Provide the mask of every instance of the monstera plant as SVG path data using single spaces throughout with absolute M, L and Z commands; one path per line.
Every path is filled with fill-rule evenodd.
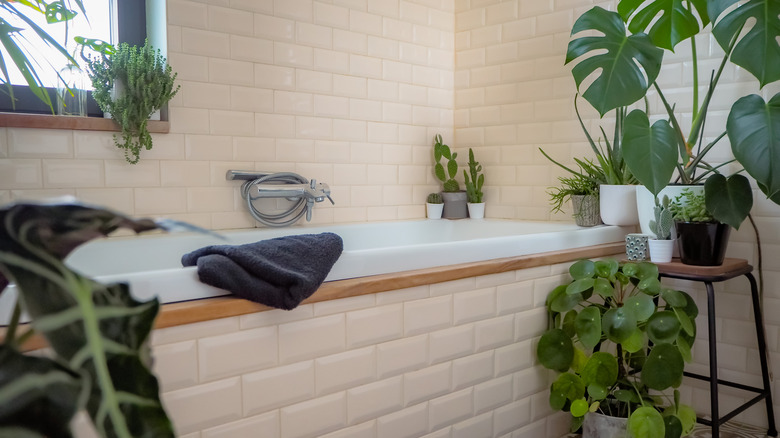
M 158 381 L 150 371 L 150 351 L 147 341 L 160 306 L 157 299 L 141 303 L 132 298 L 126 284 L 102 284 L 85 277 L 67 267 L 62 260 L 80 244 L 123 227 L 137 232 L 166 227 L 165 223 L 143 219 L 137 220 L 100 208 L 73 203 L 50 204 L 12 204 L 0 208 L 0 293 L 13 281 L 18 292 L 18 302 L 0 350 L 0 436 L 29 437 L 70 437 L 69 423 L 75 412 L 85 409 L 91 417 L 98 433 L 106 437 L 174 437 L 173 428 L 160 402 Z M 22 342 L 34 332 L 43 336 L 53 351 L 52 355 L 27 355 L 20 352 Z M 17 326 L 22 310 L 31 318 L 31 329 L 20 334 Z
M 571 265 L 569 272 L 573 280 L 552 290 L 546 300 L 551 328 L 542 335 L 537 347 L 537 357 L 546 368 L 560 372 L 551 386 L 550 403 L 553 408 L 570 412 L 573 418 L 572 432 L 580 427 L 586 415 L 596 412 L 612 416 L 628 418 L 627 427 L 634 438 L 675 438 L 686 435 L 695 427 L 696 415 L 692 408 L 680 403 L 678 390 L 673 390 L 671 396 L 662 392 L 679 386 L 682 382 L 684 363 L 691 361 L 691 348 L 695 339 L 697 308 L 692 298 L 684 292 L 662 287 L 658 279 L 658 267 L 648 262 L 619 264 L 616 260 L 593 261 L 581 260 Z
M 732 104 L 725 130 L 708 143 L 703 133 L 708 110 L 725 65 L 730 62 L 756 76 L 761 87 L 780 80 L 780 2 L 772 0 L 619 0 L 616 13 L 595 6 L 579 17 L 572 30 L 572 36 L 588 31 L 587 36 L 578 36 L 568 44 L 566 63 L 574 63 L 572 74 L 583 96 L 602 116 L 611 110 L 633 104 L 646 97 L 651 87 L 657 94 L 669 117 L 651 124 L 647 109 L 635 109 L 627 115 L 624 126 L 623 149 L 625 160 L 636 178 L 655 195 L 668 184 L 676 172 L 678 181 L 688 185 L 707 179 L 705 190 L 707 205 L 719 221 L 738 227 L 752 208 L 752 193 L 747 178 L 737 173 L 727 178 L 719 173 L 723 165 L 711 165 L 704 157 L 723 137 L 728 136 L 734 156 L 767 197 L 780 204 L 780 93 L 766 101 L 757 93 L 742 97 Z M 656 80 L 661 69 L 665 51 L 672 51 L 682 42 L 688 42 L 692 57 L 692 123 L 686 136 L 675 112 L 675 103 L 669 101 Z M 717 69 L 712 72 L 706 91 L 700 99 L 697 41 L 695 37 L 709 28 L 725 54 Z

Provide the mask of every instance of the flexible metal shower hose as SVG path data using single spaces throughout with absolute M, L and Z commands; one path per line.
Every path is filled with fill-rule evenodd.
M 306 212 L 306 201 L 305 197 L 299 197 L 296 203 L 289 209 L 280 213 L 263 213 L 254 206 L 253 199 L 249 196 L 249 192 L 252 187 L 263 183 L 286 184 L 309 184 L 309 180 L 296 173 L 288 172 L 281 172 L 279 173 L 274 173 L 243 183 L 241 187 L 242 196 L 246 199 L 248 208 L 251 214 L 256 220 L 265 225 L 271 227 L 283 227 L 291 225 L 298 221 Z

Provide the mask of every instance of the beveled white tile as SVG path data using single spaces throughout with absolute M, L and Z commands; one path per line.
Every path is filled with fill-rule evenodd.
M 370 421 L 358 425 L 342 429 L 322 436 L 321 438 L 376 438 L 376 421 Z
M 403 380 L 401 375 L 395 377 L 372 383 L 347 390 L 347 411 L 349 424 L 357 424 L 397 410 L 401 409 L 403 405 Z
M 466 420 L 452 426 L 452 438 L 458 438 L 491 437 L 499 435 L 492 435 L 493 425 L 493 416 L 491 411 Z
M 247 416 L 266 412 L 276 408 L 289 405 L 293 403 L 313 398 L 315 394 L 314 361 L 307 361 L 242 375 L 242 387 L 243 415 Z
M 452 361 L 452 386 L 453 390 L 458 390 L 491 379 L 494 374 L 494 356 L 493 351 L 489 351 L 465 357 Z
M 410 406 L 445 394 L 449 391 L 451 384 L 451 380 L 452 364 L 448 362 L 420 370 L 411 372 L 404 374 L 404 406 Z
M 500 376 L 522 370 L 532 365 L 534 356 L 533 345 L 533 340 L 530 339 L 525 341 L 515 343 L 499 348 L 495 349 L 495 375 Z
M 450 326 L 452 321 L 452 296 L 444 296 L 413 301 L 404 303 L 404 334 L 407 336 L 432 331 Z
M 469 388 L 456 392 L 434 399 L 429 402 L 429 428 L 435 430 L 466 419 L 471 418 L 473 411 L 473 388 Z
M 513 341 L 514 335 L 514 315 L 506 315 L 506 316 L 480 321 L 475 324 L 476 351 L 482 351 L 499 347 L 509 344 Z
M 278 361 L 277 352 L 277 330 L 274 326 L 261 328 L 245 330 L 233 333 L 198 339 L 198 350 L 199 377 L 202 382 L 239 374 L 276 365 Z
M 177 343 L 160 345 L 153 349 L 154 364 L 153 370 L 160 383 L 160 391 L 164 392 L 191 386 L 193 386 L 198 383 L 198 372 L 197 345 L 196 341 L 191 340 Z
M 386 415 L 377 419 L 377 438 L 411 438 L 420 436 L 424 434 L 428 431 L 428 403 L 421 403 L 396 412 Z
M 279 354 L 281 363 L 288 363 L 335 353 L 345 349 L 345 320 L 344 313 L 328 316 L 288 323 L 279 325 Z
M 529 423 L 531 419 L 531 410 L 530 399 L 523 399 L 499 408 L 494 411 L 493 418 L 493 430 L 495 435 L 498 436 L 515 430 Z
M 356 386 L 372 381 L 376 374 L 376 350 L 374 346 L 364 348 L 319 358 L 315 360 L 315 372 L 316 390 L 317 396 Z
M 281 409 L 281 429 L 283 438 L 306 438 L 319 436 L 337 429 L 346 426 L 346 395 L 343 391 L 338 393 L 290 406 Z
M 403 332 L 403 313 L 401 304 L 394 304 L 384 306 L 350 312 L 346 314 L 347 336 L 347 345 L 351 348 L 371 344 L 394 339 L 401 337 Z
M 208 321 L 153 330 L 151 336 L 151 345 L 155 346 L 200 338 L 220 334 L 235 332 L 239 331 L 239 321 L 238 317 L 232 317 L 230 318 L 224 318 Z
M 496 311 L 496 291 L 492 288 L 488 288 L 455 294 L 453 303 L 454 311 L 454 324 L 462 324 L 466 322 L 474 321 L 484 319 L 495 315 Z
M 479 384 L 474 387 L 474 411 L 478 414 L 492 410 L 512 402 L 513 398 L 513 385 L 512 376 L 509 375 Z
M 236 420 L 241 419 L 241 389 L 240 378 L 236 377 L 161 394 L 162 401 L 169 416 L 176 426 L 178 434 L 184 434 Z
M 430 363 L 437 363 L 471 354 L 474 350 L 474 324 L 468 324 L 461 326 L 454 327 L 447 329 L 429 333 Z
M 0 187 L 7 189 L 37 189 L 43 187 L 43 176 L 41 160 L 35 159 L 3 159 L 0 159 Z
M 277 410 L 272 412 L 243 419 L 201 431 L 201 438 L 257 438 L 258 431 L 262 431 L 263 438 L 280 438 L 279 421 L 279 414 Z
M 419 369 L 428 364 L 428 335 L 418 335 L 420 336 L 411 337 L 383 343 L 377 345 L 377 373 L 379 378 L 395 375 L 408 371 Z
M 72 131 L 44 129 L 14 128 L 7 128 L 8 154 L 9 158 L 72 158 L 74 154 L 74 144 Z

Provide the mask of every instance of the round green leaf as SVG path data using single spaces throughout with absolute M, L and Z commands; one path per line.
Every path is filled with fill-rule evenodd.
M 602 319 L 602 331 L 606 334 L 607 338 L 617 343 L 621 343 L 630 337 L 637 327 L 637 323 L 636 318 L 631 310 L 622 307 L 610 309 L 605 313 Z
M 618 365 L 617 358 L 612 354 L 604 352 L 594 352 L 580 373 L 584 383 L 587 385 L 594 383 L 607 387 L 611 386 L 616 382 L 618 374 Z
M 628 262 L 622 266 L 622 271 L 626 276 L 631 277 L 635 277 L 639 271 L 639 268 L 637 264 Z
M 656 344 L 672 344 L 677 338 L 681 328 L 681 324 L 675 313 L 670 311 L 664 311 L 656 313 L 649 318 L 646 329 L 649 339 Z
M 550 405 L 553 410 L 562 410 L 566 404 L 567 400 L 565 393 L 559 391 L 551 390 L 549 400 Z
M 683 330 L 687 335 L 691 336 L 695 336 L 695 326 L 691 320 L 685 312 L 677 308 L 673 308 L 674 313 L 680 323 Z
M 586 354 L 580 349 L 575 347 L 574 350 L 574 357 L 571 365 L 571 369 L 576 373 L 580 373 L 580 372 L 587 362 L 588 358 Z
M 629 390 L 620 389 L 615 391 L 614 394 L 615 398 L 620 401 L 626 403 L 638 403 L 641 401 L 635 391 Z
M 683 310 L 693 321 L 698 315 L 698 308 L 695 302 L 691 296 L 687 293 L 683 291 L 679 291 L 686 299 L 686 304 Z
M 648 295 L 656 296 L 661 290 L 661 286 L 660 282 L 657 277 L 646 277 L 640 281 L 637 287 L 643 292 Z
M 641 373 L 641 381 L 650 388 L 655 390 L 662 391 L 670 387 L 678 387 L 682 381 L 684 362 L 679 350 L 674 345 L 668 344 L 660 344 L 653 347 L 645 363 Z
M 684 308 L 687 304 L 687 301 L 684 295 L 679 291 L 667 288 L 662 288 L 660 292 L 661 298 L 671 306 L 674 307 L 680 307 Z
M 571 265 L 569 272 L 573 279 L 577 280 L 582 279 L 589 278 L 593 278 L 595 275 L 595 265 L 593 261 L 587 260 L 580 260 Z
M 692 362 L 692 356 L 691 347 L 687 340 L 683 337 L 679 337 L 676 344 L 679 351 L 684 361 L 688 363 Z
M 630 353 L 635 353 L 643 349 L 646 344 L 646 340 L 643 331 L 637 329 L 622 344 L 624 349 Z
M 551 391 L 558 392 L 564 394 L 567 399 L 572 401 L 583 398 L 585 393 L 585 387 L 580 377 L 568 372 L 560 374 L 552 386 Z
M 658 278 L 659 273 L 657 265 L 649 262 L 639 262 L 638 267 L 637 278 L 641 279 L 650 278 Z
M 593 287 L 593 291 L 604 298 L 614 297 L 614 286 L 610 282 L 610 281 L 604 278 L 596 278 Z
M 587 349 L 592 349 L 597 345 L 601 338 L 601 315 L 599 309 L 596 307 L 587 307 L 578 314 L 574 322 L 574 326 L 576 334 L 581 344 Z
M 552 329 L 543 334 L 537 346 L 537 356 L 543 366 L 549 369 L 556 370 L 567 370 L 571 365 L 574 355 L 574 348 L 570 337 L 561 329 Z
M 571 405 L 570 411 L 573 417 L 582 417 L 588 412 L 589 406 L 585 399 L 579 399 L 573 401 Z
M 591 383 L 587 388 L 588 395 L 594 400 L 602 400 L 606 398 L 608 394 L 608 391 L 606 387 L 597 383 Z
M 630 297 L 625 300 L 624 307 L 631 309 L 635 316 L 637 321 L 641 322 L 646 320 L 652 316 L 656 310 L 656 306 L 651 296 L 644 294 L 639 294 Z
M 752 189 L 749 181 L 744 175 L 736 174 L 726 177 L 724 175 L 715 173 L 708 178 L 705 182 L 705 202 L 707 210 L 711 213 L 714 218 L 720 222 L 731 226 L 735 229 L 739 229 L 740 226 L 749 213 L 753 205 Z
M 596 274 L 599 277 L 607 279 L 612 277 L 618 272 L 619 266 L 618 262 L 613 259 L 608 259 L 594 262 L 595 266 Z
M 565 293 L 565 285 L 562 294 L 557 294 L 553 299 L 550 305 L 550 309 L 555 312 L 561 313 L 565 313 L 573 309 L 583 300 L 583 296 L 580 294 L 572 294 L 572 295 Z
M 565 315 L 563 321 L 562 328 L 568 337 L 572 338 L 575 334 L 575 321 L 578 313 L 574 310 L 569 310 Z
M 665 431 L 664 438 L 681 438 L 683 429 L 681 421 L 674 415 L 669 415 L 664 417 L 663 416 L 664 421 Z
M 578 279 L 569 284 L 566 290 L 566 293 L 571 295 L 576 294 L 580 294 L 589 290 L 593 288 L 594 284 L 594 278 L 584 278 L 582 279 Z
M 695 427 L 697 420 L 697 416 L 695 411 L 689 406 L 680 404 L 677 408 L 677 414 L 676 414 L 682 425 L 682 436 L 688 436 L 692 432 Z
M 659 438 L 664 437 L 664 419 L 658 411 L 650 407 L 640 407 L 632 413 L 628 421 L 628 429 L 631 435 L 635 438 Z

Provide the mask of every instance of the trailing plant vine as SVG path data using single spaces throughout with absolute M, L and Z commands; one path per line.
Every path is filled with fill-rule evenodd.
M 181 86 L 173 87 L 178 73 L 174 73 L 159 50 L 154 50 L 147 41 L 143 47 L 120 43 L 113 54 L 101 53 L 100 57 L 87 59 L 87 69 L 94 89 L 93 97 L 103 111 L 108 113 L 121 126 L 121 136 L 114 135 L 115 146 L 124 150 L 126 160 L 133 165 L 139 161 L 141 148 L 149 150 L 153 147 L 152 138 L 147 128 L 148 118 L 174 97 Z

